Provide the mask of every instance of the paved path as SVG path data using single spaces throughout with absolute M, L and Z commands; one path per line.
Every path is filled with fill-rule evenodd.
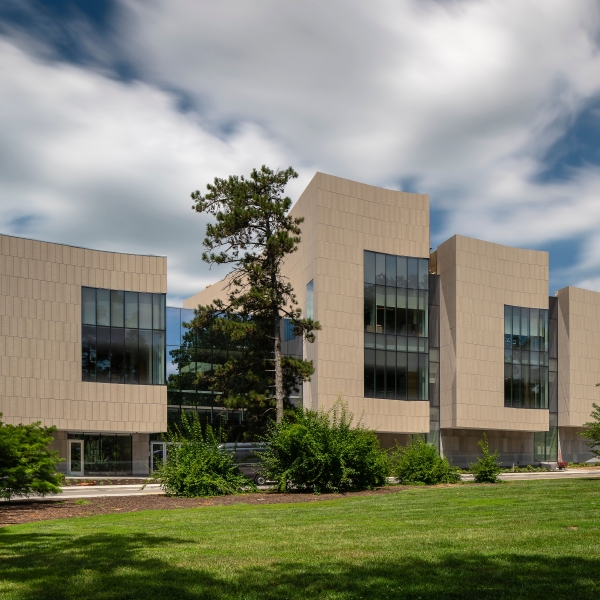
M 571 469 L 573 470 L 559 471 L 528 472 L 502 473 L 499 477 L 503 481 L 524 480 L 553 479 L 584 478 L 592 477 L 600 479 L 600 469 Z M 470 474 L 466 474 L 461 476 L 463 481 L 473 481 L 474 476 Z
M 147 484 L 144 488 L 142 484 L 130 484 L 126 485 L 105 485 L 83 486 L 62 486 L 63 494 L 47 495 L 47 499 L 71 499 L 116 496 L 159 495 L 164 494 L 158 484 Z M 600 469 L 575 469 L 564 471 L 559 471 L 508 473 L 500 474 L 500 480 L 509 481 L 547 479 L 591 478 L 600 478 Z M 470 474 L 466 474 L 461 476 L 463 481 L 473 481 L 474 477 Z M 262 490 L 267 490 L 270 486 L 258 486 Z
M 47 498 L 59 498 L 63 499 L 101 497 L 106 496 L 126 496 L 163 494 L 159 484 L 147 484 L 142 490 L 142 485 L 133 484 L 135 485 L 109 485 L 79 486 L 68 486 L 62 487 L 62 494 L 56 495 L 48 495 Z

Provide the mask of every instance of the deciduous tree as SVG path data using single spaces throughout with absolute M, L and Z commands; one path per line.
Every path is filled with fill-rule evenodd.
M 48 446 L 53 440 L 52 434 L 56 431 L 56 427 L 42 427 L 39 422 L 25 425 L 21 424 L 17 425 L 5 424 L 0 419 L 0 497 L 10 500 L 14 496 L 44 495 L 50 493 L 61 493 L 60 485 L 62 477 L 56 470 L 57 463 L 61 461 L 57 451 L 49 451 Z
M 588 439 L 587 443 L 591 453 L 600 459 L 600 406 L 593 402 L 593 410 L 590 416 L 592 420 L 583 425 L 587 428 L 579 434 Z M 598 388 L 600 384 L 596 384 Z

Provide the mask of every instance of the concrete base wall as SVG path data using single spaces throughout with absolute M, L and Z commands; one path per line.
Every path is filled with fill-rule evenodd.
M 586 443 L 587 439 L 577 434 L 583 431 L 583 428 L 559 427 L 559 437 L 563 460 L 567 462 L 597 462 L 598 460 L 590 451 Z
M 149 473 L 149 434 L 138 434 L 132 434 L 132 476 L 147 476 Z
M 65 459 L 57 465 L 57 471 L 63 474 L 67 474 L 67 432 L 63 431 L 57 431 L 54 435 L 54 441 L 49 445 L 49 449 L 58 451 L 60 458 Z
M 472 462 L 482 455 L 481 450 L 477 443 L 486 433 L 488 441 L 490 452 L 499 451 L 499 462 L 505 466 L 534 464 L 534 433 L 528 432 L 487 430 L 489 431 L 465 429 L 441 429 L 441 445 L 443 453 L 450 461 L 454 465 L 465 468 Z

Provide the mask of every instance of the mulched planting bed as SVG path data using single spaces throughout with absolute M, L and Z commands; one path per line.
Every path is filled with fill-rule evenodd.
M 232 496 L 201 498 L 178 498 L 161 495 L 135 496 L 110 496 L 67 500 L 53 499 L 17 500 L 10 503 L 0 501 L 0 527 L 8 525 L 44 520 L 111 514 L 149 510 L 176 509 L 239 504 L 271 504 L 309 502 L 315 502 L 357 496 L 379 495 L 399 492 L 408 488 L 404 486 L 389 486 L 373 490 L 340 494 L 326 494 L 316 495 L 309 493 L 290 493 L 286 494 L 273 492 L 255 493 Z M 81 504 L 83 499 L 88 504 Z

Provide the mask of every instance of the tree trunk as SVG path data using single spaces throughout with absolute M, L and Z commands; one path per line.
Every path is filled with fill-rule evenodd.
M 283 420 L 284 408 L 284 398 L 283 381 L 281 359 L 281 340 L 280 323 L 281 319 L 278 313 L 274 317 L 274 354 L 275 386 L 276 408 L 276 422 L 280 424 Z

